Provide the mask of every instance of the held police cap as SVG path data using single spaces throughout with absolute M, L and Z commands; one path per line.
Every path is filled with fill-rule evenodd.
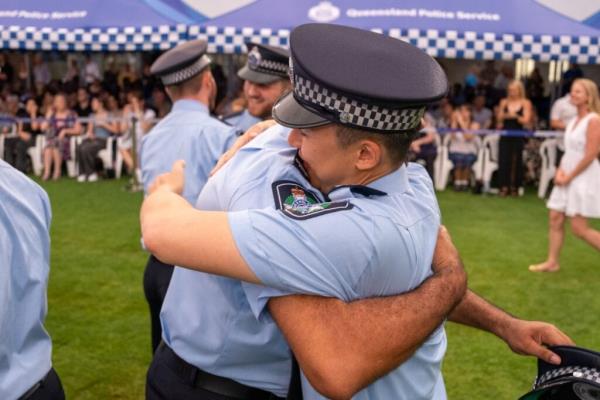
M 561 357 L 561 365 L 548 364 L 542 360 L 538 360 L 538 373 L 533 386 L 533 390 L 520 398 L 520 400 L 600 400 L 600 353 L 582 348 L 567 346 L 557 346 L 549 348 Z
M 335 123 L 364 130 L 383 132 L 413 131 L 419 127 L 426 106 L 443 98 L 447 91 L 448 85 L 445 73 L 434 59 L 416 47 L 397 39 L 361 29 L 329 24 L 306 24 L 298 27 L 290 33 L 290 74 L 293 90 L 277 102 L 273 109 L 273 117 L 282 125 L 293 128 L 306 128 Z
M 186 42 L 175 47 L 162 54 L 152 65 L 150 70 L 151 74 L 158 76 L 165 86 L 173 85 L 182 83 L 192 78 L 197 75 L 206 67 L 210 64 L 211 60 L 206 54 L 207 42 L 203 40 L 195 40 Z
M 238 75 L 241 79 L 260 84 L 268 84 L 281 79 L 288 79 L 289 61 L 289 52 L 285 49 L 278 47 L 252 43 L 248 42 L 246 46 L 248 50 L 247 64 L 238 71 Z

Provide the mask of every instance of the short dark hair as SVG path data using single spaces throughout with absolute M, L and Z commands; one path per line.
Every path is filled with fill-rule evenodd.
M 385 149 L 389 156 L 390 160 L 393 164 L 398 166 L 407 160 L 407 154 L 411 143 L 416 136 L 417 130 L 397 132 L 398 131 L 384 132 L 369 131 L 337 124 L 336 135 L 340 145 L 345 148 L 361 140 L 372 140 L 379 144 Z
M 169 85 L 166 87 L 177 97 L 181 97 L 187 95 L 194 95 L 200 91 L 202 84 L 202 78 L 206 73 L 211 71 L 210 64 L 202 69 L 198 74 L 191 78 L 182 82 L 177 84 Z

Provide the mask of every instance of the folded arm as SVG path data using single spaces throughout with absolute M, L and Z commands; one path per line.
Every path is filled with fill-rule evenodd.
M 435 273 L 415 290 L 398 296 L 375 298 L 346 303 L 336 299 L 297 295 L 273 298 L 268 303 L 269 310 L 293 350 L 304 373 L 315 389 L 330 399 L 348 398 L 380 377 L 386 374 L 411 357 L 414 352 L 444 320 L 452 308 L 460 301 L 466 288 L 466 277 L 458 254 L 444 228 L 441 228 L 436 247 Z

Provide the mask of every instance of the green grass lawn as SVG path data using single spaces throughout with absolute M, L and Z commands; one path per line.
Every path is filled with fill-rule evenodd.
M 142 287 L 142 275 L 147 256 L 140 250 L 138 216 L 142 195 L 123 191 L 124 181 L 104 181 L 92 184 L 79 184 L 70 179 L 43 184 L 49 194 L 53 207 L 51 275 L 48 294 L 49 312 L 46 325 L 54 342 L 53 362 L 61 377 L 69 399 L 143 399 L 146 368 L 150 360 L 149 320 Z M 547 243 L 547 212 L 543 202 L 532 194 L 516 199 L 502 199 L 448 191 L 438 194 L 444 221 L 448 227 L 468 269 L 471 289 L 520 317 L 550 321 L 561 327 L 581 346 L 600 349 L 600 336 L 596 331 L 600 326 L 600 299 L 595 291 L 600 288 L 600 254 L 569 234 L 565 243 L 560 272 L 553 274 L 533 274 L 526 269 L 529 264 L 544 259 Z M 443 368 L 449 399 L 515 399 L 529 389 L 535 373 L 535 360 L 515 355 L 498 339 L 488 334 L 452 324 L 447 324 L 449 347 Z M 600 228 L 596 220 L 593 225 Z

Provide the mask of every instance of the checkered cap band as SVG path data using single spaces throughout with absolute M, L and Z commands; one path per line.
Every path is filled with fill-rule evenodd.
M 161 76 L 162 83 L 166 86 L 180 83 L 185 81 L 191 78 L 196 75 L 201 71 L 208 65 L 210 64 L 211 60 L 207 55 L 202 55 L 197 61 L 183 69 L 178 70 L 172 73 Z
M 534 389 L 539 388 L 552 381 L 559 378 L 572 377 L 589 381 L 600 385 L 600 371 L 594 368 L 574 366 L 570 366 L 568 367 L 560 368 L 549 371 L 536 379 L 533 386 Z
M 248 64 L 249 69 L 257 72 L 280 76 L 280 77 L 284 78 L 288 78 L 288 66 L 287 64 L 269 60 L 261 60 L 258 65 Z
M 365 104 L 323 87 L 317 83 L 299 75 L 295 75 L 291 71 L 294 88 L 294 95 L 305 102 L 337 113 L 340 122 L 370 129 L 388 131 L 402 131 L 411 130 L 419 127 L 426 107 L 394 109 L 390 109 L 376 105 Z

